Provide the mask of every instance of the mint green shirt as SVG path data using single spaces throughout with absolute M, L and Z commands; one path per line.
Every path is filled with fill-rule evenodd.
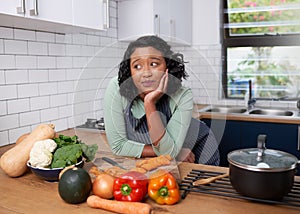
M 140 158 L 145 144 L 127 139 L 126 131 L 126 127 L 124 119 L 124 113 L 125 109 L 129 104 L 128 99 L 120 95 L 117 77 L 113 77 L 110 81 L 105 92 L 104 99 L 104 115 L 106 135 L 111 149 L 114 154 L 122 156 L 135 157 Z M 190 88 L 182 87 L 169 97 L 171 97 L 169 104 L 172 115 L 167 125 L 165 134 L 160 141 L 157 147 L 153 146 L 154 151 L 158 156 L 162 154 L 170 154 L 172 157 L 176 157 L 182 147 L 192 117 L 193 103 L 193 96 Z M 131 111 L 134 117 L 138 119 L 145 115 L 144 105 L 142 100 L 138 100 L 133 103 Z

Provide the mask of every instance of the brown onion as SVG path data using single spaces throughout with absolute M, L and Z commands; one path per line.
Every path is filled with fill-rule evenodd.
M 93 184 L 93 194 L 105 199 L 109 199 L 113 197 L 113 193 L 114 177 L 108 174 L 104 173 L 98 175 L 94 181 Z

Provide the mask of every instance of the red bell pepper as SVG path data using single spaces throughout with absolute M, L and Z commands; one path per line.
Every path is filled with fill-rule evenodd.
M 148 180 L 147 176 L 141 173 L 134 171 L 130 171 L 126 173 L 115 179 L 114 182 L 113 188 L 114 198 L 119 201 L 139 202 L 143 200 L 147 194 L 148 190 Z

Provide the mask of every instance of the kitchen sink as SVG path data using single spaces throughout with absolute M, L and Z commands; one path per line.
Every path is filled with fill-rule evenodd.
M 247 109 L 246 108 L 232 107 L 214 107 L 207 109 L 206 112 L 211 112 L 226 113 L 224 114 L 231 113 L 243 113 L 247 111 Z
M 264 108 L 260 108 L 248 109 L 246 107 L 230 106 L 209 106 L 207 107 L 199 110 L 199 112 L 210 113 L 230 114 L 235 114 L 235 115 L 239 114 L 244 115 L 260 116 L 275 117 L 300 117 L 300 113 L 297 112 L 297 111 L 281 109 Z
M 249 114 L 263 115 L 276 116 L 293 116 L 294 113 L 292 111 L 286 110 L 269 109 L 256 109 L 249 112 Z

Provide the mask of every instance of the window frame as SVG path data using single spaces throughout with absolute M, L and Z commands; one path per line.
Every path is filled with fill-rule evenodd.
M 228 99 L 243 99 L 239 97 L 228 97 L 228 87 L 227 64 L 227 49 L 234 47 L 256 47 L 279 46 L 300 46 L 300 42 L 295 42 L 296 40 L 300 41 L 300 34 L 287 34 L 283 35 L 275 34 L 259 35 L 237 36 L 230 36 L 230 28 L 225 28 L 224 25 L 229 22 L 229 15 L 225 11 L 228 9 L 227 0 L 220 0 L 220 32 L 221 49 L 222 69 L 222 94 L 223 98 Z M 275 98 L 257 98 L 263 100 L 272 100 Z

